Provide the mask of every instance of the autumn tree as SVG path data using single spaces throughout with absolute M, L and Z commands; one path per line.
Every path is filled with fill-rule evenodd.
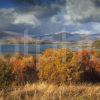
M 30 56 L 24 56 L 22 57 L 12 57 L 10 60 L 10 64 L 13 70 L 13 72 L 16 76 L 15 81 L 17 81 L 19 83 L 24 83 L 28 81 L 29 82 L 36 81 L 37 79 L 36 63 L 36 59 L 34 57 Z
M 80 69 L 80 67 L 78 63 L 77 56 L 72 52 L 68 49 L 47 49 L 41 56 L 39 60 L 39 77 L 41 81 L 53 82 L 58 83 L 74 82 L 80 80 L 80 75 L 82 72 Z
M 4 58 L 0 58 L 0 88 L 4 88 L 10 86 L 8 85 L 12 85 L 11 84 L 14 79 L 14 73 L 13 75 L 11 67 L 8 61 Z
M 79 51 L 77 54 L 78 61 L 80 65 L 80 68 L 84 71 L 84 75 L 83 73 L 81 77 L 83 81 L 90 81 L 88 82 L 92 81 L 91 82 L 99 81 L 99 78 L 97 70 L 96 72 L 97 66 L 100 67 L 100 63 L 97 61 L 98 60 L 94 58 L 94 52 L 89 50 L 81 50 L 83 51 Z

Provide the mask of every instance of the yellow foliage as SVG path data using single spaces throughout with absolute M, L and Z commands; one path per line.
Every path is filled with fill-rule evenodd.
M 75 80 L 74 78 L 78 76 L 78 74 L 77 73 L 79 68 L 77 67 L 79 66 L 77 60 L 77 59 L 69 49 L 49 49 L 45 51 L 41 56 L 39 60 L 39 69 L 40 69 L 39 73 L 39 77 L 40 79 L 45 81 L 45 80 L 49 82 L 62 83 L 69 81 Z

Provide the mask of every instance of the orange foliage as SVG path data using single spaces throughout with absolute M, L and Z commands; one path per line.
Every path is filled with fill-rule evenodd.
M 14 72 L 16 76 L 16 80 L 18 80 L 20 82 L 24 82 L 26 79 L 27 81 L 25 74 L 30 74 L 31 75 L 29 79 L 28 80 L 30 80 L 30 78 L 34 78 L 32 79 L 34 80 L 36 76 L 34 76 L 34 73 L 36 75 L 36 59 L 34 57 L 30 56 L 26 56 L 25 58 L 25 56 L 21 58 L 12 57 L 10 60 L 10 64 L 13 70 L 13 74 Z M 28 69 L 29 73 L 27 73 L 27 71 Z
M 97 81 L 99 79 L 100 80 L 99 78 L 100 76 L 96 74 L 100 73 L 100 67 L 99 58 L 98 60 L 95 56 L 95 52 L 93 51 L 87 50 L 83 50 L 79 52 L 78 51 L 77 56 L 78 60 L 81 67 L 84 71 L 85 75 L 85 79 L 86 77 L 89 78 L 85 80 L 89 80 L 93 81 L 94 80 L 95 81 L 97 77 Z
M 100 68 L 100 64 L 98 60 L 94 57 L 95 52 L 90 50 L 84 50 L 77 52 L 71 52 L 70 50 L 66 49 L 47 49 L 41 56 L 39 60 L 39 76 L 40 80 L 55 82 L 64 82 L 73 81 L 71 82 L 78 81 L 94 81 L 99 79 L 98 72 L 100 69 L 97 68 Z

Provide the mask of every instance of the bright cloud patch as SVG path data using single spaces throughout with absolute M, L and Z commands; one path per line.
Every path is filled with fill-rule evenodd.
M 100 23 L 93 23 L 92 26 L 93 30 L 97 32 L 99 32 L 100 35 Z
M 91 34 L 93 32 L 89 30 L 77 30 L 79 31 L 75 31 L 74 33 L 85 34 Z
M 95 2 L 99 0 L 66 0 L 67 2 L 66 1 L 65 14 L 66 12 L 69 16 L 70 14 L 71 19 L 75 21 L 85 20 L 89 19 L 87 20 L 98 21 L 99 20 L 100 22 L 100 16 L 99 18 L 100 14 L 100 7 L 96 6 L 98 4 Z M 99 2 L 100 4 L 100 1 Z
M 25 24 L 32 25 L 34 27 L 38 26 L 40 23 L 40 21 L 32 14 L 17 14 L 15 17 L 15 19 L 13 23 L 14 24 Z
M 72 21 L 70 16 L 66 14 L 62 13 L 60 13 L 52 17 L 51 18 L 51 22 L 53 23 L 62 24 L 63 22 L 63 25 L 69 25 L 74 24 L 73 21 Z
M 25 25 L 23 24 L 27 25 L 31 25 L 32 27 L 36 27 L 41 24 L 40 23 L 40 22 L 38 18 L 36 18 L 33 12 L 27 13 L 28 12 L 24 13 L 26 12 L 23 13 L 22 11 L 22 13 L 17 10 L 18 9 L 12 8 L 8 8 L 10 9 L 5 8 L 1 8 L 3 9 L 0 9 L 0 27 L 1 29 L 5 29 L 12 25 L 18 25 L 22 24 Z

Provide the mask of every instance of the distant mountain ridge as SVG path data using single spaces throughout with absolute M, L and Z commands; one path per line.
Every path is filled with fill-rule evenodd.
M 13 38 L 22 37 L 22 35 L 14 32 L 5 31 L 1 31 L 0 34 L 0 39 L 4 39 Z
M 100 34 L 88 34 L 76 33 L 62 32 L 57 32 L 59 33 L 50 34 L 36 35 L 29 35 L 27 38 L 27 40 L 33 40 L 31 39 L 36 40 L 34 39 L 38 40 L 47 41 L 53 42 L 57 41 L 62 42 L 75 42 L 88 40 L 91 41 L 89 40 L 93 41 L 96 40 L 100 40 Z M 24 35 L 17 33 L 13 32 L 3 31 L 4 32 L 0 32 L 0 39 L 20 39 L 24 40 L 25 39 L 26 41 L 26 38 L 24 38 Z
M 4 31 L 2 32 L 0 32 L 0 43 L 10 43 L 11 44 L 20 43 L 18 44 L 23 43 L 21 44 L 26 43 L 38 43 L 36 42 L 40 43 L 42 41 L 37 39 L 30 37 L 32 36 L 24 36 L 23 34 L 14 32 Z
M 82 33 L 84 34 L 80 33 L 82 34 L 78 33 L 74 33 L 64 32 L 57 32 L 59 33 L 49 34 L 37 36 L 34 38 L 38 38 L 43 40 L 54 41 L 68 42 L 76 42 L 80 41 L 84 40 L 82 41 L 87 40 L 92 40 L 90 41 L 99 40 L 100 38 L 100 34 L 86 34 Z

